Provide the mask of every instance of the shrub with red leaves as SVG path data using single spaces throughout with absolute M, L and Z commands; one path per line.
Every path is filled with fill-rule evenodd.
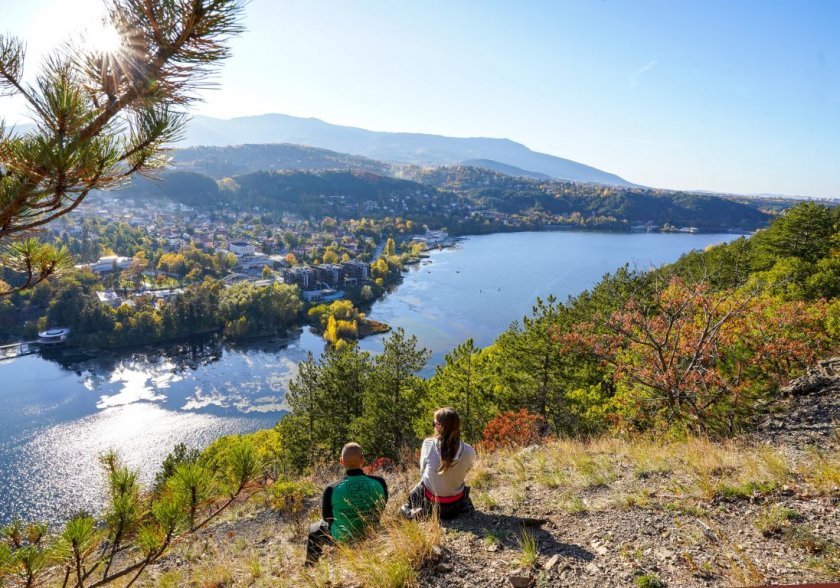
M 377 472 L 390 471 L 394 468 L 394 461 L 387 457 L 379 457 L 373 461 L 373 462 L 362 468 L 364 472 L 369 475 Z
M 540 431 L 543 423 L 542 418 L 538 415 L 530 413 L 524 408 L 517 412 L 512 411 L 501 413 L 489 421 L 485 428 L 482 441 L 478 445 L 486 451 L 493 452 L 501 448 L 514 447 L 522 447 L 538 443 L 540 439 Z

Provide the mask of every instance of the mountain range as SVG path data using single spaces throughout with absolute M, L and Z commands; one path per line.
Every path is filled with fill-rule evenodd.
M 223 119 L 200 116 L 192 117 L 180 147 L 245 145 L 250 144 L 291 143 L 346 153 L 391 163 L 429 166 L 466 164 L 476 165 L 504 173 L 537 178 L 547 178 L 622 186 L 634 185 L 621 177 L 578 162 L 531 150 L 522 144 L 506 139 L 482 138 L 460 138 L 418 133 L 379 132 L 358 128 L 331 124 L 314 118 L 303 118 L 280 114 L 263 115 Z

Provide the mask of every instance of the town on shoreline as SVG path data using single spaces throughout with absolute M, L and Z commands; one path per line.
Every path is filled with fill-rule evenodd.
M 0 356 L 9 357 L 33 351 L 37 342 L 44 346 L 66 345 L 93 349 L 136 346 L 181 339 L 198 334 L 219 333 L 229 341 L 281 335 L 293 327 L 308 323 L 331 344 L 387 331 L 389 326 L 367 319 L 362 311 L 398 284 L 405 266 L 419 262 L 429 249 L 452 246 L 459 238 L 446 229 L 456 214 L 460 229 L 469 229 L 468 234 L 538 230 L 620 230 L 609 223 L 558 224 L 549 217 L 536 224 L 509 213 L 464 202 L 451 204 L 445 214 L 433 211 L 444 205 L 432 202 L 424 224 L 403 216 L 418 208 L 410 196 L 395 196 L 374 210 L 357 209 L 371 217 L 344 216 L 327 216 L 339 204 L 324 205 L 323 216 L 249 206 L 228 207 L 135 195 L 96 193 L 72 214 L 50 223 L 43 237 L 64 248 L 76 263 L 70 270 L 23 293 L 0 299 Z M 699 227 L 644 222 L 621 224 L 621 232 L 704 233 Z M 430 225 L 430 218 L 439 218 L 440 225 Z

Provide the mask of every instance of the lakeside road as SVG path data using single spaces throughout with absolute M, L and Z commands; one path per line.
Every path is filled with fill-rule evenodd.
M 32 355 L 0 363 L 0 399 L 5 409 L 0 415 L 0 523 L 7 522 L 15 515 L 52 521 L 81 508 L 96 512 L 103 503 L 105 489 L 97 465 L 97 454 L 113 448 L 119 451 L 130 466 L 139 469 L 142 482 L 149 484 L 166 454 L 179 442 L 202 447 L 218 436 L 272 426 L 283 414 L 285 392 L 302 358 L 323 351 L 323 340 L 304 328 L 295 339 L 255 341 L 239 347 L 208 339 L 56 361 Z M 456 248 L 430 251 L 430 257 L 408 270 L 401 285 L 371 306 L 369 317 L 418 336 L 421 344 L 433 352 L 424 375 L 430 375 L 451 349 L 471 336 L 480 347 L 490 344 L 509 324 L 527 314 L 537 298 L 553 294 L 562 300 L 594 285 L 604 274 L 628 263 L 643 268 L 675 260 L 683 252 L 734 239 L 738 235 L 682 234 L 536 232 L 487 235 L 463 239 Z M 361 340 L 361 348 L 378 354 L 386 335 L 374 335 Z

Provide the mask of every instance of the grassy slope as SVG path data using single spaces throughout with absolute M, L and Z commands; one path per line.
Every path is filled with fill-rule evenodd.
M 836 508 L 840 489 L 840 435 L 835 433 L 830 445 L 821 450 L 743 441 L 719 444 L 700 439 L 672 442 L 607 438 L 588 442 L 553 441 L 543 446 L 484 455 L 471 476 L 476 513 L 459 520 L 437 524 L 400 523 L 394 516 L 416 475 L 412 470 L 387 474 L 392 493 L 385 530 L 355 549 L 334 552 L 312 571 L 302 570 L 304 525 L 318 516 L 319 498 L 309 498 L 299 514 L 281 514 L 269 507 L 270 491 L 262 491 L 204 534 L 179 547 L 145 579 L 148 585 L 245 586 L 509 586 L 508 576 L 517 569 L 534 578 L 535 585 L 656 585 L 657 580 L 673 586 L 719 586 L 840 580 L 840 514 Z M 319 486 L 336 474 L 324 471 L 313 482 Z

